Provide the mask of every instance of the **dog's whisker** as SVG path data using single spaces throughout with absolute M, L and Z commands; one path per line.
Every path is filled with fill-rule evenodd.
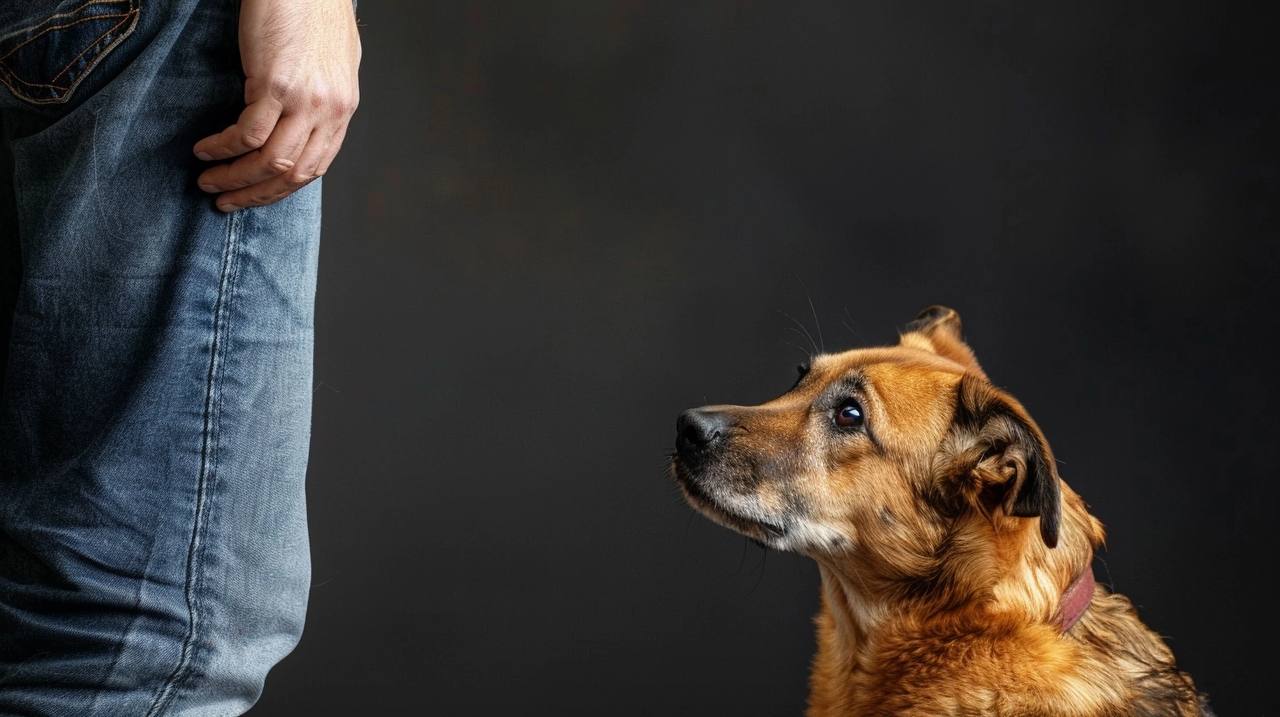
M 806 288 L 806 296 L 815 324 L 818 335 L 820 352 L 825 353 L 825 342 L 819 318 L 813 301 Z
M 811 343 L 812 350 L 806 351 L 806 356 L 811 356 L 818 352 L 817 346 L 812 337 L 803 327 L 784 327 L 788 330 L 803 338 Z
M 819 353 L 825 353 L 825 340 L 824 340 L 820 321 L 810 292 L 804 280 L 793 270 L 792 275 L 801 286 L 815 323 L 815 327 L 818 337 L 817 348 Z
M 803 357 L 808 358 L 811 354 L 807 351 L 800 345 L 788 340 L 784 340 L 784 344 L 800 352 Z
M 793 322 L 798 328 L 798 332 L 808 340 L 813 349 L 813 353 L 821 353 L 818 343 L 814 338 L 805 325 L 794 317 L 779 309 L 778 313 Z
M 842 320 L 842 324 L 850 333 L 853 339 L 857 341 L 859 337 L 857 331 L 853 328 L 854 320 L 847 306 L 843 306 L 843 311 L 844 317 Z

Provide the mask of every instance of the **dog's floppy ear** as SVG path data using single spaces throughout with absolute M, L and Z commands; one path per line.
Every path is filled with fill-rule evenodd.
M 923 310 L 901 330 L 900 345 L 928 350 L 960 364 L 970 371 L 984 378 L 986 377 L 971 349 L 962 338 L 962 326 L 959 314 L 953 309 L 944 306 L 934 305 Z
M 967 373 L 958 381 L 955 414 L 952 428 L 943 445 L 940 468 L 951 484 L 965 500 L 990 515 L 998 511 L 1006 516 L 1039 517 L 1040 536 L 1050 548 L 1057 546 L 1060 520 L 1060 494 L 1059 477 L 1051 450 L 1043 433 L 1018 402 L 977 374 Z

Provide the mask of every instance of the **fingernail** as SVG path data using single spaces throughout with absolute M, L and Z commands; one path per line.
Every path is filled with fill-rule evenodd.
M 199 188 L 204 191 L 212 193 L 218 190 L 214 185 L 206 183 L 199 183 Z
M 225 203 L 223 204 L 219 204 L 218 207 L 221 211 L 228 212 L 237 211 L 240 207 L 238 205 L 231 203 Z

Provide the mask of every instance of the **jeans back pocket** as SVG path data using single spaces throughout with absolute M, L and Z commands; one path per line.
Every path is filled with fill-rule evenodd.
M 63 4 L 70 6 L 31 26 L 6 33 L 0 39 L 0 79 L 16 97 L 34 104 L 54 104 L 67 102 L 80 84 L 101 61 L 109 53 L 129 36 L 137 26 L 140 0 L 76 0 Z

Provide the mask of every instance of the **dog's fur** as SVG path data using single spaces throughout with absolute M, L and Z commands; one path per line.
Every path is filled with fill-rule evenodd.
M 713 444 L 677 450 L 672 469 L 689 503 L 713 520 L 770 547 L 803 553 L 819 563 L 822 585 L 808 717 L 843 715 L 1188 716 L 1208 714 L 1189 676 L 1178 670 L 1166 643 L 1140 621 L 1128 599 L 1098 586 L 1084 615 L 1064 634 L 1058 622 L 1059 601 L 1071 581 L 1086 571 L 1105 534 L 1080 497 L 1060 479 L 1046 437 L 1016 399 L 992 385 L 961 337 L 959 315 L 944 307 L 931 307 L 905 328 L 898 345 L 816 356 L 791 391 L 763 405 L 706 407 L 727 422 Z M 833 425 L 833 413 L 849 398 L 860 403 L 866 424 L 854 430 Z

